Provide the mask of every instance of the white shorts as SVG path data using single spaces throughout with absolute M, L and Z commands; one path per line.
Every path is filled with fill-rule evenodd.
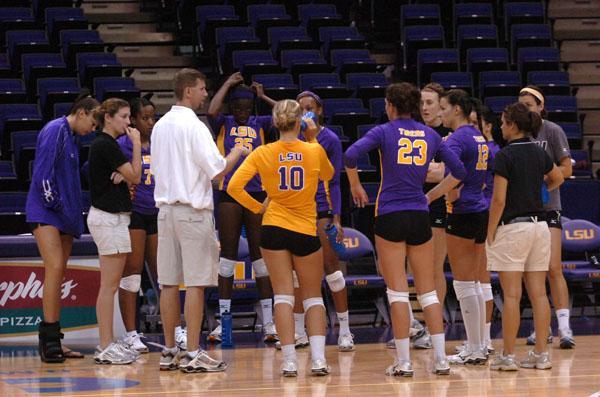
M 179 285 L 183 283 L 186 286 L 216 286 L 218 281 L 219 249 L 215 232 L 213 210 L 198 210 L 186 205 L 170 205 L 162 204 L 159 210 L 158 219 L 158 246 L 157 259 L 158 281 L 161 285 Z
M 129 231 L 130 217 L 130 213 L 111 213 L 103 211 L 91 206 L 87 220 L 87 224 L 93 239 L 97 247 L 99 255 L 109 255 L 127 253 L 131 253 L 131 243 Z
M 547 224 L 544 220 L 539 222 L 521 222 L 499 226 L 496 235 L 494 242 L 490 245 L 486 243 L 486 250 L 488 265 L 487 270 L 492 271 L 513 271 L 522 272 L 545 271 L 549 271 L 550 251 L 550 232 Z

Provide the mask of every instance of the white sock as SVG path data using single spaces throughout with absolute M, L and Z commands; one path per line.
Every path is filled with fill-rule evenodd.
M 296 335 L 305 335 L 306 332 L 305 329 L 304 313 L 294 313 L 295 331 Z
M 128 332 L 127 331 L 126 336 L 131 337 L 133 337 L 137 335 L 137 331 L 136 330 L 132 330 L 134 331 Z
M 487 348 L 491 343 L 491 321 L 490 323 L 486 323 L 485 326 L 484 342 Z
M 311 354 L 312 361 L 321 360 L 325 360 L 325 343 L 326 337 L 323 335 L 315 335 L 309 337 L 310 346 Z
M 197 357 L 196 356 L 199 352 L 199 350 L 197 349 L 193 351 L 188 351 L 187 354 L 189 357 L 193 358 Z
M 486 345 L 485 335 L 486 313 L 486 305 L 483 290 L 480 281 L 476 282 L 476 286 L 478 294 L 478 300 L 480 317 L 479 322 L 480 332 L 481 348 L 483 349 Z
M 164 350 L 168 352 L 173 354 L 177 354 L 179 351 L 178 347 L 176 346 L 170 348 L 166 346 Z
M 183 332 L 182 331 L 182 327 L 179 325 L 180 326 L 176 326 L 175 331 L 176 334 L 179 333 Z
M 339 322 L 340 330 L 340 335 L 343 335 L 350 334 L 349 323 L 349 316 L 348 311 L 342 312 L 344 313 L 337 312 L 337 318 Z
M 471 351 L 476 351 L 480 349 L 482 344 L 480 329 L 480 324 L 479 295 L 476 288 L 476 283 L 473 281 L 459 281 L 455 280 L 453 283 L 460 305 L 461 312 L 467 336 L 468 346 Z
M 231 313 L 231 299 L 219 299 L 219 312 L 222 316 L 223 313 L 227 312 Z
M 402 339 L 394 339 L 395 344 L 396 348 L 396 352 L 397 360 L 401 362 L 409 362 L 410 360 L 410 355 L 409 351 L 410 345 L 410 340 L 409 338 L 406 338 Z
M 272 300 L 273 299 L 270 298 L 266 299 L 261 299 L 260 302 L 262 311 L 262 315 L 263 325 L 270 323 L 273 323 L 273 313 Z
M 410 320 L 410 324 L 412 324 L 415 320 L 413 313 L 412 304 L 411 306 L 410 301 L 408 304 L 408 308 Z
M 297 358 L 294 344 L 290 344 L 288 345 L 282 345 L 282 352 L 284 360 L 297 360 Z
M 431 335 L 431 338 L 434 350 L 434 354 L 437 361 L 446 359 L 445 344 L 445 336 L 444 332 L 439 334 Z
M 559 330 L 564 331 L 562 332 L 569 330 L 570 326 L 569 322 L 570 314 L 569 309 L 559 309 L 557 310 L 556 311 L 556 315 L 558 322 L 558 326 Z

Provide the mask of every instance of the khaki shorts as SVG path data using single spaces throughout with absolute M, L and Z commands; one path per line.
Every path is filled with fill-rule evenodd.
M 179 285 L 183 283 L 186 286 L 217 286 L 218 276 L 219 252 L 218 242 L 216 237 L 212 210 L 198 210 L 186 205 L 164 205 L 160 206 L 158 217 L 158 249 L 157 258 L 158 282 L 162 285 Z
M 522 272 L 545 271 L 549 271 L 550 251 L 550 232 L 547 224 L 544 220 L 540 222 L 522 222 L 499 226 L 496 235 L 494 242 L 490 245 L 486 243 L 486 249 L 488 265 L 487 269 L 490 271 L 515 271 Z
M 91 206 L 87 220 L 87 224 L 91 235 L 97 247 L 99 255 L 109 255 L 127 253 L 131 253 L 131 243 L 129 231 L 130 217 L 130 213 L 111 213 L 103 211 Z

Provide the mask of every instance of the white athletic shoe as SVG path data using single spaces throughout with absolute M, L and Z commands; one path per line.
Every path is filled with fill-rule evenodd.
M 130 351 L 124 348 L 123 345 L 116 342 L 113 342 L 104 349 L 102 349 L 97 345 L 94 356 L 94 360 L 96 364 L 121 365 L 130 364 L 136 360 L 136 357 L 132 355 Z
M 286 377 L 297 377 L 298 373 L 298 365 L 297 360 L 284 360 L 281 366 L 281 371 L 283 376 Z
M 175 342 L 179 349 L 183 350 L 187 350 L 187 329 L 182 327 L 177 327 L 175 333 Z
M 187 373 L 206 372 L 221 372 L 225 371 L 227 367 L 226 363 L 222 361 L 216 360 L 209 356 L 207 352 L 201 349 L 196 356 L 192 358 L 189 354 L 190 353 L 186 354 L 186 360 L 181 360 L 179 365 L 179 369 L 183 372 Z
M 185 351 L 180 350 L 178 346 L 175 351 L 170 351 L 165 348 L 163 348 L 159 362 L 159 367 L 161 371 L 178 370 L 181 359 L 186 355 Z
M 347 334 L 339 335 L 338 340 L 338 347 L 339 351 L 346 352 L 353 351 L 354 347 L 353 334 L 349 333 Z
M 275 343 L 275 342 L 279 341 L 279 337 L 278 337 L 275 325 L 271 322 L 268 323 L 263 325 L 263 329 L 264 337 L 263 339 L 264 343 Z
M 448 360 L 437 360 L 434 365 L 434 368 L 433 373 L 437 375 L 449 375 L 450 373 L 450 366 Z
M 390 376 L 394 376 L 411 377 L 415 374 L 411 362 L 409 361 L 399 362 L 401 361 L 396 361 L 386 369 L 386 375 Z
M 317 359 L 319 360 L 316 360 L 312 361 L 311 372 L 313 375 L 318 376 L 323 376 L 328 375 L 331 369 L 330 368 L 325 360 Z
M 148 347 L 143 343 L 141 339 L 144 338 L 144 335 L 136 332 L 136 334 L 131 336 L 127 336 L 122 340 L 126 343 L 134 350 L 140 353 L 148 353 L 149 351 Z
M 448 356 L 448 360 L 450 364 L 465 365 L 469 364 L 472 365 L 480 365 L 484 364 L 487 360 L 486 356 L 481 351 L 471 352 L 467 349 L 466 349 L 456 355 Z
M 222 328 L 220 324 L 207 336 L 207 341 L 213 343 L 221 343 L 222 341 Z

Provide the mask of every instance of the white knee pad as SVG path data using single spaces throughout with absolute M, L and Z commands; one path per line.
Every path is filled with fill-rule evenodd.
M 303 301 L 303 305 L 304 311 L 306 314 L 310 308 L 314 306 L 323 306 L 324 309 L 325 307 L 324 302 L 322 298 L 323 297 L 315 297 L 311 298 L 308 298 Z
M 409 292 L 403 292 L 395 291 L 389 288 L 388 287 L 386 291 L 390 307 L 393 303 L 398 302 L 405 303 L 409 304 Z
M 428 306 L 435 304 L 439 304 L 440 303 L 437 296 L 437 292 L 434 290 L 427 293 L 420 295 L 417 296 L 417 299 L 422 309 L 424 309 Z
M 269 276 L 269 275 L 264 259 L 260 258 L 252 262 L 252 266 L 254 270 L 254 273 L 256 278 L 265 277 Z
M 292 269 L 293 286 L 295 288 L 300 288 L 299 281 L 297 275 L 297 273 L 293 270 Z
M 228 259 L 221 257 L 219 263 L 219 275 L 226 278 L 231 277 L 234 275 L 235 264 L 237 263 L 236 261 Z
M 493 296 L 492 287 L 490 283 L 481 283 L 481 287 L 483 292 L 483 296 L 485 301 L 489 301 L 493 300 L 494 297 Z
M 134 274 L 136 275 L 132 275 L 125 277 L 121 278 L 119 286 L 122 289 L 131 292 L 136 293 L 140 290 L 141 282 L 141 275 L 139 274 Z
M 453 285 L 457 298 L 460 302 L 460 300 L 471 296 L 475 296 L 479 295 L 477 287 L 475 281 L 460 281 L 454 280 Z
M 278 304 L 287 304 L 291 306 L 293 308 L 295 303 L 295 299 L 293 295 L 274 295 L 274 306 Z
M 331 274 L 325 276 L 326 281 L 329 287 L 332 292 L 337 292 L 342 291 L 345 287 L 345 281 L 343 273 L 339 270 L 337 271 L 336 271 Z

